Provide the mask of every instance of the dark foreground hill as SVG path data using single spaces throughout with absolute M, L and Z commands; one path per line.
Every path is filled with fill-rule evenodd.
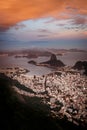
M 77 126 L 76 126 L 70 123 L 64 117 L 64 120 L 61 120 L 53 118 L 49 115 L 50 112 L 48 106 L 41 104 L 41 108 L 43 105 L 44 110 L 40 109 L 39 109 L 38 105 L 40 105 L 40 99 L 36 99 L 31 98 L 23 96 L 22 96 L 13 90 L 12 86 L 20 85 L 21 86 L 17 81 L 14 81 L 11 79 L 2 74 L 0 74 L 0 130 L 79 130 L 82 128 Z M 46 107 L 48 109 L 45 111 Z M 38 103 L 35 101 L 36 100 L 38 101 Z M 32 103 L 34 100 L 34 104 Z M 83 128 L 81 129 L 83 130 Z
M 77 61 L 73 67 L 75 69 L 81 70 L 84 69 L 84 74 L 87 75 L 87 61 Z

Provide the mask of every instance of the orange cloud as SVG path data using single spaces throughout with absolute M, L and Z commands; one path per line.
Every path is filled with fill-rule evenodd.
M 74 8 L 74 7 L 78 9 L 78 13 L 80 14 L 84 14 L 87 15 L 87 0 L 71 0 L 72 2 L 71 6 Z
M 87 31 L 84 31 L 83 33 L 86 37 L 87 35 Z
M 58 13 L 64 12 L 65 8 L 68 6 L 70 6 L 78 9 L 78 12 L 82 14 L 87 14 L 87 9 L 86 9 L 87 4 L 87 0 L 69 0 L 71 1 L 67 0 L 2 0 L 2 1 L 0 0 L 0 28 L 7 28 L 11 26 L 16 24 L 16 23 L 24 20 L 31 19 L 39 18 L 45 16 L 52 16 L 54 17 L 58 15 Z

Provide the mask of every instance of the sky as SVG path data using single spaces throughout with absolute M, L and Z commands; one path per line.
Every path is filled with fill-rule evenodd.
M 30 0 L 0 0 L 0 50 L 16 49 L 27 48 L 39 47 L 46 48 L 67 48 L 65 49 L 74 48 L 87 49 L 87 0 Z

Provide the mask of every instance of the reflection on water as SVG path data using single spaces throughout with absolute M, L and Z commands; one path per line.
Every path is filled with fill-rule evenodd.
M 0 57 L 0 67 L 6 67 L 4 68 L 8 67 L 12 67 L 17 66 L 25 68 L 31 71 L 27 74 L 31 75 L 35 75 L 33 74 L 37 75 L 41 75 L 49 73 L 52 71 L 54 70 L 46 67 L 44 67 L 36 66 L 28 63 L 29 60 L 34 60 L 39 63 L 40 62 L 46 61 L 50 59 L 50 57 L 40 57 L 31 59 L 23 58 L 15 58 L 12 56 L 7 57 L 9 56 L 2 56 L 4 57 Z M 84 61 L 85 59 L 87 62 L 87 53 L 85 52 L 71 52 L 69 53 L 64 54 L 66 55 L 61 56 L 57 56 L 57 58 L 61 60 L 62 62 L 63 60 L 63 63 L 69 66 L 73 66 L 77 61 L 82 60 Z

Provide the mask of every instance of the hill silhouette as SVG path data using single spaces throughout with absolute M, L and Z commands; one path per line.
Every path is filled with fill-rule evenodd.
M 42 62 L 39 64 L 48 65 L 52 67 L 64 67 L 65 66 L 63 62 L 59 60 L 57 60 L 57 58 L 55 54 L 52 54 L 50 60 L 49 60 L 45 62 Z
M 81 70 L 84 69 L 84 74 L 87 75 L 87 61 L 77 61 L 73 67 L 75 69 Z

